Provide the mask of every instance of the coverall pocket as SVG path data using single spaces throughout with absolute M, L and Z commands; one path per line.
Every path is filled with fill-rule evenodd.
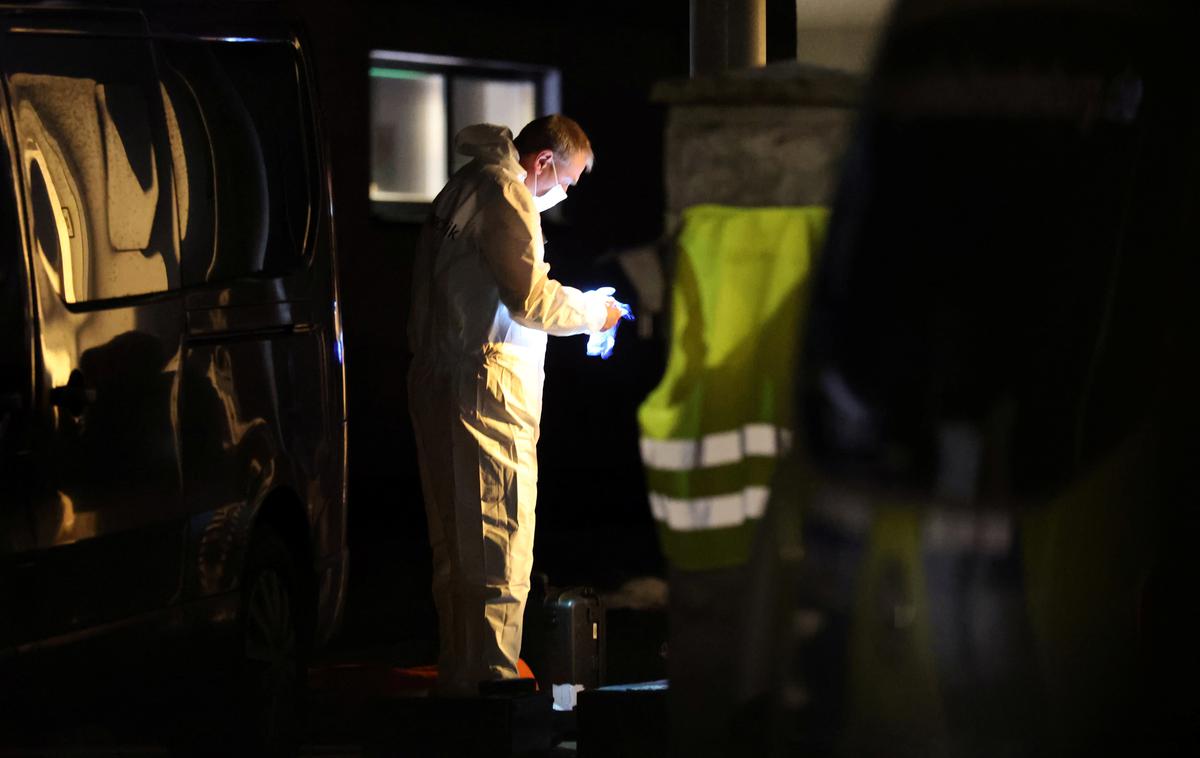
M 479 399 L 482 404 L 490 405 L 495 418 L 519 427 L 518 432 L 537 436 L 541 413 L 544 372 L 541 365 L 499 351 L 489 351 L 484 357 L 481 386 L 486 390 Z

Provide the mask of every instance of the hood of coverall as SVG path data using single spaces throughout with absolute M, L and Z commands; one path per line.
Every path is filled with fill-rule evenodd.
M 523 180 L 525 172 L 519 163 L 519 155 L 514 144 L 512 131 L 506 127 L 485 123 L 466 127 L 458 132 L 454 139 L 454 145 L 456 152 L 484 163 L 500 164 L 520 175 Z

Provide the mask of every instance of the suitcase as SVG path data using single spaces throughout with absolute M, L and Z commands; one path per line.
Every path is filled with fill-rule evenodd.
M 591 588 L 579 587 L 541 590 L 545 583 L 536 576 L 527 609 L 522 655 L 537 678 L 542 691 L 549 692 L 553 684 L 579 684 L 590 689 L 602 685 L 605 680 L 606 651 L 604 610 L 598 595 Z

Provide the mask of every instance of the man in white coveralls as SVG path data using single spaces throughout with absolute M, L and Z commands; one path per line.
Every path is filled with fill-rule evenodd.
M 539 428 L 547 337 L 611 330 L 623 313 L 608 295 L 568 287 L 551 278 L 544 260 L 540 213 L 566 198 L 567 192 L 593 164 L 590 141 L 577 123 L 563 115 L 550 115 L 529 123 L 514 140 L 509 129 L 484 123 L 463 129 L 454 139 L 455 150 L 473 159 L 453 176 L 436 199 L 421 233 L 415 265 L 409 340 L 414 356 L 408 386 L 433 555 L 433 594 L 438 614 L 440 645 L 438 691 L 443 694 L 476 694 L 481 681 L 516 678 L 524 611 L 533 559 Z

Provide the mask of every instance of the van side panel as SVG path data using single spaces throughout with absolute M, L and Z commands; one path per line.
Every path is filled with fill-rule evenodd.
M 34 453 L 29 464 L 31 545 L 19 556 L 16 641 L 30 643 L 128 619 L 166 607 L 178 594 L 181 562 L 182 530 L 176 409 L 183 310 L 178 295 L 179 275 L 167 140 L 149 45 L 146 38 L 43 34 L 36 30 L 6 34 L 3 49 L 4 74 L 15 135 L 37 323 L 36 403 L 31 434 Z
M 308 527 L 307 538 L 291 546 L 296 555 L 312 561 L 313 585 L 318 594 L 319 639 L 328 635 L 338 614 L 344 585 L 345 543 L 345 434 L 341 350 L 330 216 L 305 73 L 294 43 L 201 41 L 160 40 L 165 89 L 177 119 L 179 147 L 177 192 L 190 198 L 182 242 L 184 278 L 192 283 L 187 295 L 181 412 L 184 507 L 190 521 L 185 598 L 212 597 L 236 589 L 249 536 L 265 500 L 294 509 Z
M 311 309 L 303 302 L 209 308 L 196 307 L 189 311 L 184 366 L 182 413 L 185 509 L 190 515 L 195 554 L 195 582 L 189 582 L 188 594 L 204 596 L 232 590 L 236 585 L 235 570 L 257 508 L 272 493 L 282 487 L 292 493 L 298 506 L 317 512 L 327 505 L 328 497 L 322 485 L 323 473 L 335 468 L 337 429 L 322 410 L 331 385 L 321 358 L 328 352 L 328 330 L 310 319 Z

